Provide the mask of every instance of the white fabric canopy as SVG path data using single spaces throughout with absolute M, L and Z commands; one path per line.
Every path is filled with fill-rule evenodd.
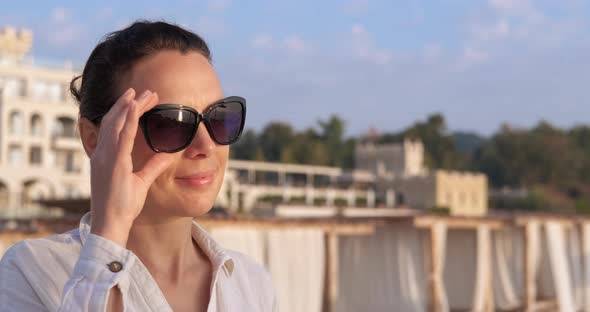
M 374 235 L 338 236 L 338 259 L 337 296 L 334 310 L 340 312 L 365 311 L 407 311 L 418 312 L 427 310 L 431 294 L 429 284 L 431 233 L 425 229 L 418 229 L 412 222 L 397 222 L 378 226 Z M 445 222 L 432 224 L 433 238 L 441 248 L 436 261 L 442 265 L 440 280 L 432 276 L 440 297 L 441 311 L 458 310 L 482 311 L 490 277 L 480 274 L 484 268 L 491 266 L 495 307 L 504 310 L 514 309 L 525 304 L 525 229 L 521 226 L 493 229 L 467 230 L 447 229 Z M 262 264 L 271 272 L 281 312 L 318 312 L 322 310 L 325 290 L 326 262 L 325 234 L 322 230 L 291 226 L 278 229 L 224 226 L 210 229 L 211 235 L 224 247 L 242 252 Z M 590 224 L 566 226 L 557 221 L 546 222 L 533 220 L 528 222 L 530 245 L 537 260 L 534 264 L 536 291 L 535 298 L 539 300 L 556 299 L 561 311 L 590 311 Z M 0 241 L 0 255 L 12 242 Z
M 565 234 L 566 243 L 566 256 L 568 261 L 567 263 L 571 269 L 571 283 L 573 290 L 574 306 L 576 310 L 580 310 L 583 306 L 584 296 L 584 290 L 583 285 L 584 281 L 583 270 L 583 255 L 581 251 L 581 239 L 580 232 L 576 227 L 572 227 L 567 230 Z
M 545 223 L 546 236 L 553 279 L 555 287 L 560 312 L 572 312 L 576 311 L 573 296 L 571 279 L 566 250 L 566 244 L 565 237 L 562 225 L 558 222 L 550 221 Z
M 494 273 L 493 280 L 495 305 L 499 308 L 505 310 L 513 309 L 521 305 L 523 301 L 524 295 L 524 231 L 513 228 L 495 231 L 493 234 L 493 240 L 492 255 Z
M 243 228 L 220 227 L 212 229 L 210 232 L 213 238 L 226 248 L 235 250 L 245 254 L 251 257 L 259 263 L 263 265 L 267 264 L 265 259 L 266 247 L 265 234 L 263 231 L 255 229 Z
M 427 305 L 427 275 L 423 264 L 424 256 L 423 244 L 425 240 L 426 231 L 417 229 L 410 225 L 401 223 L 377 228 L 376 233 L 370 236 L 341 236 L 339 247 L 339 267 L 340 271 L 339 286 L 339 295 L 335 311 L 341 312 L 372 311 L 426 311 Z
M 268 267 L 272 275 L 279 302 L 279 312 L 318 312 L 322 311 L 325 271 L 325 245 L 324 234 L 321 230 L 289 228 L 285 230 L 268 230 Z
M 475 280 L 475 287 L 472 307 L 472 311 L 482 312 L 486 311 L 487 306 L 486 306 L 489 287 L 491 286 L 492 270 L 491 247 L 491 231 L 488 226 L 482 225 L 477 230 L 477 248 L 476 246 L 477 253 L 476 257 L 477 265 Z
M 476 265 L 476 245 L 477 243 L 475 230 L 453 230 L 448 230 L 446 254 L 446 259 L 444 269 L 444 281 L 447 292 L 449 306 L 451 310 L 467 310 L 471 309 L 473 303 L 476 275 L 477 270 Z

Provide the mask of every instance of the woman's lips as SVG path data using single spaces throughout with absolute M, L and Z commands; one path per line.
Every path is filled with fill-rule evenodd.
M 200 187 L 209 185 L 213 182 L 215 175 L 215 171 L 206 171 L 208 172 L 203 172 L 184 176 L 176 177 L 175 180 L 182 184 L 195 187 Z

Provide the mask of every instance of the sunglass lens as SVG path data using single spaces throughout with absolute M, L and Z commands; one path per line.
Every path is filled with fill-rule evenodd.
M 159 151 L 168 152 L 174 151 L 182 148 L 189 144 L 195 131 L 196 119 L 196 115 L 190 111 L 174 109 L 154 112 L 147 116 L 146 124 L 151 143 L 154 148 Z
M 233 143 L 239 136 L 244 122 L 243 105 L 239 102 L 227 102 L 214 107 L 208 114 L 208 120 L 212 134 L 219 143 L 224 144 Z

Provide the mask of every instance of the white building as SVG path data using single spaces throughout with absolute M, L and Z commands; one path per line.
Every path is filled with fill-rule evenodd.
M 39 206 L 33 203 L 34 199 L 49 198 L 89 197 L 89 165 L 78 136 L 76 124 L 78 109 L 69 95 L 69 83 L 76 73 L 66 64 L 58 68 L 37 65 L 27 56 L 32 44 L 32 35 L 29 31 L 3 27 L 0 31 L 0 216 L 22 217 L 40 214 Z
M 487 176 L 481 173 L 473 172 L 464 172 L 441 170 L 428 170 L 424 165 L 424 147 L 421 141 L 406 140 L 396 144 L 383 144 L 377 145 L 371 142 L 361 143 L 356 146 L 355 159 L 357 168 L 370 171 L 375 176 L 377 197 L 387 197 L 389 190 L 396 190 L 396 204 L 407 205 L 413 208 L 426 210 L 436 208 L 447 208 L 451 214 L 460 215 L 483 215 L 487 213 L 488 207 L 488 187 Z

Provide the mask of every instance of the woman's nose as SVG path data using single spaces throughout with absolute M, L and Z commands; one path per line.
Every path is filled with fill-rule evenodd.
M 213 140 L 206 127 L 204 122 L 200 122 L 196 133 L 191 143 L 185 150 L 185 156 L 189 158 L 206 158 L 210 156 L 216 145 L 215 141 Z

